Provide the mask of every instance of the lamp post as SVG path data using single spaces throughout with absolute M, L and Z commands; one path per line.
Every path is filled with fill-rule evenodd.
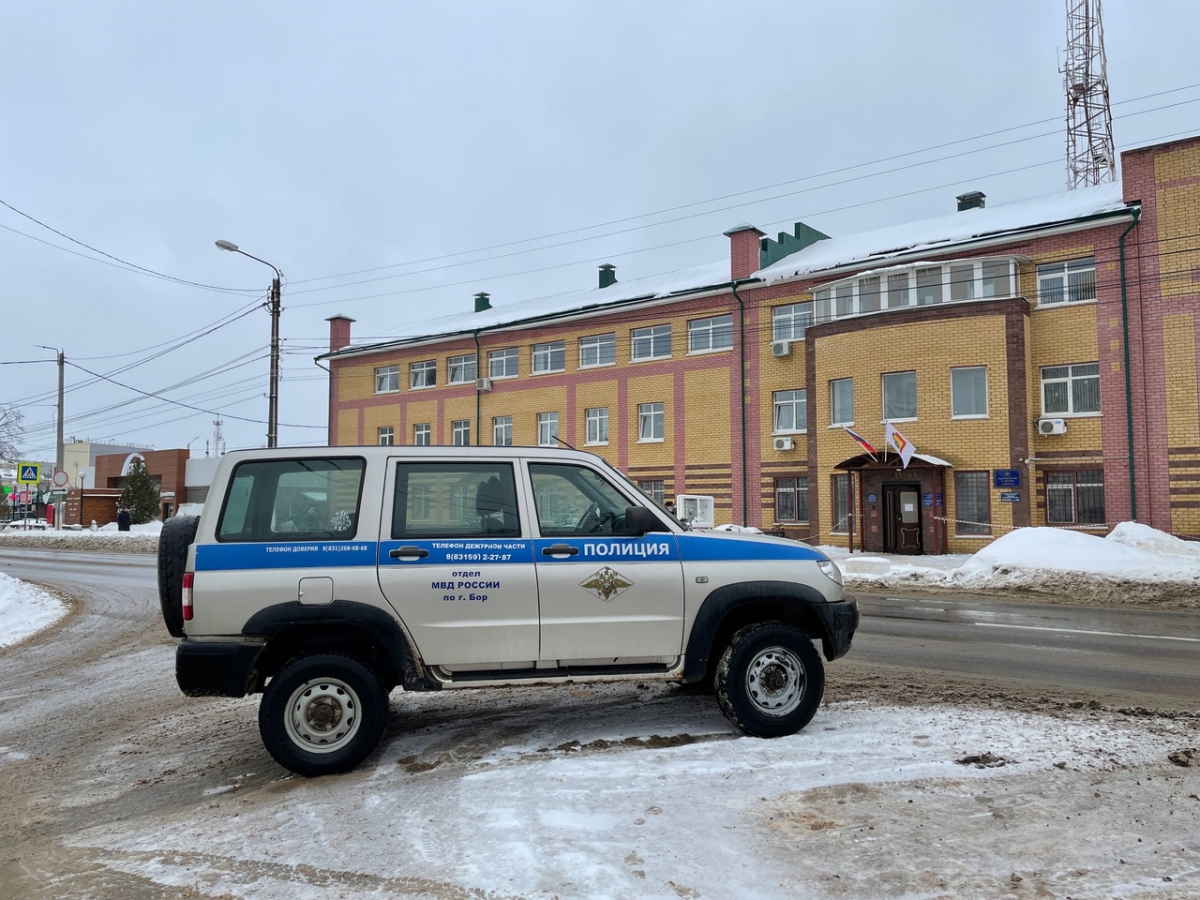
M 280 360 L 279 333 L 279 324 L 281 309 L 281 283 L 282 275 L 279 269 L 267 261 L 243 251 L 234 243 L 223 240 L 216 240 L 216 245 L 219 249 L 238 253 L 270 267 L 275 273 L 270 292 L 268 307 L 271 317 L 270 376 L 267 446 L 274 449 L 277 445 L 278 429 L 279 364 Z

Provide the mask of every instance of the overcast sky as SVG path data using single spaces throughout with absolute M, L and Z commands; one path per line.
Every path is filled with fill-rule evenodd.
M 0 360 L 53 359 L 39 344 L 64 348 L 68 361 L 137 389 L 223 414 L 228 448 L 264 445 L 270 318 L 260 309 L 177 350 L 117 372 L 251 305 L 270 283 L 270 269 L 212 245 L 223 237 L 285 272 L 280 444 L 324 443 L 328 382 L 311 358 L 327 346 L 327 315 L 353 316 L 355 337 L 378 336 L 421 317 L 470 309 L 474 292 L 489 291 L 496 305 L 595 285 L 597 263 L 612 261 L 622 280 L 727 258 L 726 229 L 746 221 L 773 232 L 799 219 L 836 236 L 953 211 L 955 193 L 979 188 L 992 204 L 1053 193 L 1065 187 L 1062 80 L 1057 68 L 1065 33 L 1064 0 L 791 3 L 606 0 L 590 2 L 109 2 L 93 4 L 9 0 L 0 7 L 0 199 L 70 237 L 133 264 L 183 280 L 253 292 L 216 292 L 129 271 L 0 206 L 0 258 L 6 338 Z M 1149 97 L 1199 82 L 1195 48 L 1200 4 L 1187 0 L 1108 0 L 1103 7 L 1117 148 L 1200 130 L 1200 87 Z M 215 416 L 163 403 L 67 367 L 67 436 L 203 452 Z M 0 402 L 20 402 L 26 416 L 25 455 L 53 460 L 55 367 L 47 364 L 0 366 Z M 1021 125 L 1030 127 L 886 162 L 873 161 Z

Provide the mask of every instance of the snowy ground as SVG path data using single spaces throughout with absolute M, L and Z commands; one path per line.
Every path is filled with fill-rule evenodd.
M 65 603 L 41 589 L 0 572 L 0 647 L 5 647 L 18 643 L 34 633 L 55 623 L 68 611 Z
M 565 691 L 532 688 L 475 695 L 394 695 L 390 739 L 363 770 L 344 776 L 307 781 L 282 775 L 274 766 L 248 768 L 219 785 L 196 789 L 193 805 L 150 819 L 105 824 L 75 834 L 72 845 L 97 849 L 106 866 L 175 889 L 259 900 L 277 898 L 446 897 L 600 898 L 1019 897 L 1195 897 L 1200 886 L 1200 768 L 1172 767 L 1167 754 L 1197 740 L 1196 719 L 1139 720 L 1085 712 L 1066 717 L 1006 710 L 900 707 L 853 701 L 826 705 L 806 731 L 787 739 L 757 740 L 733 735 L 709 698 L 624 685 Z M 95 761 L 97 774 L 128 765 L 119 750 Z M 170 721 L 154 725 L 189 744 L 188 723 Z M 175 780 L 176 760 L 165 759 L 163 775 L 142 771 L 142 781 Z

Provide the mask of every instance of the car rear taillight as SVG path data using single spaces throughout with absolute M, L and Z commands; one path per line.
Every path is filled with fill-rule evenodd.
M 190 621 L 193 617 L 193 604 L 192 599 L 193 595 L 194 573 L 188 572 L 183 575 L 182 590 L 182 611 L 184 621 Z

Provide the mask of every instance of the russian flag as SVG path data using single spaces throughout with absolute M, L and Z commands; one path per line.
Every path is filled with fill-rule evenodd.
M 873 456 L 878 452 L 875 449 L 867 440 L 846 426 L 843 426 L 844 430 L 849 436 L 863 447 Z

